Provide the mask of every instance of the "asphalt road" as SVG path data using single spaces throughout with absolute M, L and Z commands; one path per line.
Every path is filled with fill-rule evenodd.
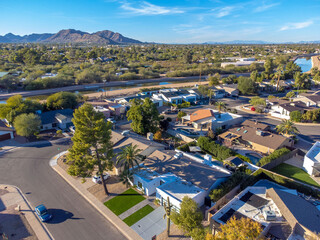
M 72 91 L 89 90 L 93 90 L 102 87 L 107 87 L 130 86 L 134 86 L 138 84 L 150 83 L 167 82 L 182 81 L 186 81 L 199 80 L 199 76 L 193 76 L 189 77 L 184 77 L 168 78 L 168 77 L 152 79 L 133 80 L 125 81 L 114 81 L 103 83 L 98 83 L 82 85 L 77 85 L 65 87 L 48 89 L 41 90 L 25 91 L 20 91 L 8 93 L 0 93 L 0 100 L 5 100 L 14 95 L 20 94 L 25 97 L 31 96 L 51 94 L 62 91 Z M 243 76 L 250 76 L 250 73 L 241 73 L 237 74 L 224 74 L 220 76 L 225 77 L 230 75 Z M 208 76 L 202 76 L 201 80 L 205 80 Z
M 69 145 L 63 144 L 52 145 L 50 142 L 37 146 L 23 147 L 0 155 L 0 183 L 18 186 L 30 202 L 33 207 L 43 203 L 54 216 L 52 220 L 46 224 L 50 232 L 56 240 L 107 239 L 113 240 L 120 239 L 126 239 L 122 234 L 81 196 L 63 179 L 49 166 L 49 162 L 50 158 L 62 151 L 67 149 Z

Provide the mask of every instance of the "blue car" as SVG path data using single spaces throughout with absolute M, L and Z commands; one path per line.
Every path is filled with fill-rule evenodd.
M 42 222 L 45 222 L 51 219 L 52 217 L 52 215 L 48 213 L 47 208 L 42 204 L 40 205 L 35 208 L 35 211 L 38 216 Z

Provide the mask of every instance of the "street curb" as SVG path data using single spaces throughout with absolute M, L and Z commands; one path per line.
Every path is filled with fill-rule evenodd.
M 35 208 L 32 208 L 30 203 L 21 190 L 16 186 L 8 184 L 0 184 L 6 186 L 11 186 L 9 187 L 15 188 L 25 202 L 26 204 L 32 211 L 31 211 L 33 215 L 37 220 L 40 225 L 50 240 L 54 240 L 54 238 L 48 229 L 39 219 L 36 215 L 33 210 Z M 32 224 L 30 224 L 28 220 L 27 220 L 29 224 L 37 236 L 38 239 L 40 239 L 37 233 L 38 232 L 34 227 Z
M 96 203 L 85 194 L 68 179 L 64 175 L 63 173 L 59 171 L 60 166 L 56 164 L 57 165 L 50 165 L 53 169 L 56 172 L 74 189 L 92 205 L 98 212 L 115 226 L 127 239 L 132 240 L 143 240 L 141 236 L 132 229 L 125 224 L 122 220 L 101 203 L 105 210 L 111 212 L 108 214 L 112 215 L 111 214 L 114 216 L 110 216 L 103 211 Z M 57 156 L 60 155 L 59 157 L 63 155 L 61 153 L 56 155 L 49 161 L 52 163 L 56 162 L 58 158 Z M 118 226 L 120 225 L 124 225 L 122 227 Z M 115 223 L 116 220 L 119 223 Z

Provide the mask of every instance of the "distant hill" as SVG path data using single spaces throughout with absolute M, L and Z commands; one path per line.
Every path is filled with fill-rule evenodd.
M 143 43 L 137 40 L 125 37 L 119 33 L 115 33 L 107 30 L 94 33 L 90 33 L 84 32 L 78 30 L 70 29 L 65 29 L 67 30 L 62 30 L 55 34 L 46 33 L 40 34 L 33 34 L 21 36 L 10 33 L 0 37 L 0 43 L 78 43 L 99 44 L 138 44 Z

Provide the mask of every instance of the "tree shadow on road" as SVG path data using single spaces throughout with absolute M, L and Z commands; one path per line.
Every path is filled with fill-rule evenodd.
M 83 219 L 85 218 L 77 218 L 72 216 L 75 216 L 71 212 L 60 209 L 48 209 L 48 211 L 51 215 L 52 213 L 52 219 L 49 221 L 47 222 L 50 224 L 58 224 L 64 222 L 69 219 L 74 220 L 78 220 Z

